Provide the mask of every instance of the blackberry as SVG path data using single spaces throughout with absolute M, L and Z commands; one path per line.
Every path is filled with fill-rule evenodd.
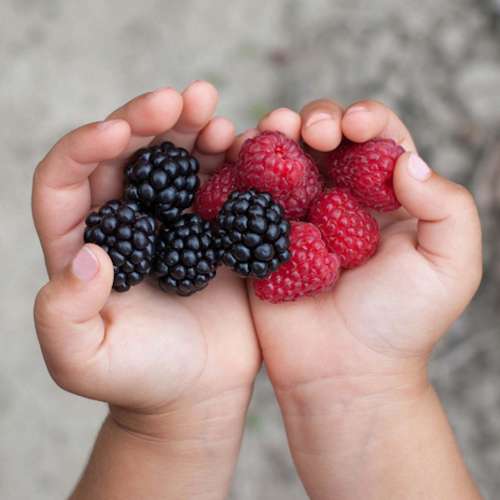
M 173 291 L 182 296 L 188 296 L 203 289 L 216 274 L 216 269 L 219 262 L 219 245 L 212 229 L 210 222 L 203 220 L 198 214 L 184 214 L 173 225 L 163 228 L 158 237 L 156 260 L 154 264 L 155 272 L 159 278 L 159 284 L 163 291 Z
M 192 205 L 199 183 L 198 171 L 199 167 L 198 161 L 183 148 L 178 148 L 170 142 L 165 142 L 161 144 L 138 150 L 133 156 L 127 165 L 125 171 L 125 199 L 138 202 L 146 211 L 164 223 L 168 224 L 176 221 L 184 210 Z
M 156 223 L 154 218 L 141 212 L 137 203 L 112 200 L 108 202 L 96 212 L 90 213 L 86 219 L 86 228 L 84 234 L 84 242 L 93 243 L 100 246 L 109 254 L 114 266 L 114 279 L 113 288 L 120 292 L 125 292 L 132 286 L 141 282 L 151 269 L 155 251 L 155 243 Z
M 281 264 L 287 262 L 291 257 L 289 250 L 289 243 L 290 224 L 284 217 L 284 210 L 280 205 L 274 202 L 270 194 L 251 190 L 244 192 L 234 192 L 223 206 L 217 218 L 218 229 L 223 253 L 222 262 L 244 276 L 254 276 L 258 278 L 264 278 L 278 269 Z

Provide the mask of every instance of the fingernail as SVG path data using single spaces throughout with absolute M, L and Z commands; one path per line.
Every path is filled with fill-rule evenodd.
M 72 263 L 72 273 L 80 280 L 84 282 L 88 282 L 92 280 L 96 275 L 99 267 L 99 263 L 96 257 L 88 247 L 84 246 L 78 253 L 74 259 Z
M 99 129 L 103 130 L 114 127 L 116 125 L 120 122 L 122 121 L 118 119 L 112 119 L 110 120 L 105 120 L 99 123 L 98 126 Z
M 369 111 L 366 107 L 360 106 L 353 106 L 346 111 L 345 116 L 353 114 L 362 113 L 369 113 Z
M 310 116 L 306 123 L 306 127 L 309 127 L 318 123 L 325 121 L 332 121 L 334 117 L 330 114 L 325 112 L 318 112 Z
M 419 181 L 426 181 L 431 177 L 432 171 L 428 165 L 416 154 L 411 154 L 408 163 L 408 170 L 411 176 L 415 179 Z

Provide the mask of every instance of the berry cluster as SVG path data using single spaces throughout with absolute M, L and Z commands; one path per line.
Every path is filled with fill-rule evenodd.
M 219 240 L 215 237 L 211 223 L 194 214 L 184 214 L 183 211 L 192 205 L 199 186 L 198 161 L 184 149 L 177 147 L 168 141 L 161 144 L 138 150 L 125 166 L 124 200 L 110 200 L 96 212 L 92 212 L 86 219 L 85 242 L 97 244 L 109 254 L 114 266 L 114 289 L 122 293 L 142 281 L 147 275 L 154 273 L 158 278 L 160 289 L 173 291 L 182 296 L 190 295 L 204 288 L 215 275 L 220 258 Z
M 345 142 L 326 159 L 326 176 L 322 176 L 315 162 L 297 143 L 278 132 L 265 132 L 243 143 L 237 162 L 225 164 L 199 189 L 198 161 L 184 149 L 167 142 L 138 150 L 126 164 L 124 199 L 110 201 L 87 217 L 84 241 L 99 245 L 109 254 L 114 266 L 114 289 L 122 292 L 139 283 L 150 273 L 155 273 L 162 290 L 188 296 L 205 288 L 215 276 L 218 264 L 223 263 L 241 276 L 254 278 L 255 294 L 263 300 L 277 303 L 314 295 L 333 287 L 342 269 L 352 269 L 363 264 L 376 253 L 379 240 L 379 227 L 369 210 L 388 211 L 400 207 L 391 184 L 395 163 L 404 150 L 392 140 L 379 139 L 360 144 Z M 194 204 L 195 213 L 183 213 Z
M 363 264 L 375 254 L 379 240 L 379 226 L 369 210 L 388 211 L 399 208 L 392 181 L 395 165 L 404 150 L 392 140 L 378 139 L 361 144 L 344 141 L 326 160 L 326 174 L 324 178 L 313 160 L 298 143 L 277 132 L 265 132 L 245 142 L 235 163 L 226 163 L 199 189 L 195 202 L 195 211 L 207 220 L 213 221 L 222 246 L 221 254 L 224 263 L 243 276 L 255 277 L 254 287 L 256 295 L 263 300 L 274 303 L 292 301 L 305 296 L 313 296 L 332 287 L 340 274 L 340 269 L 352 269 Z

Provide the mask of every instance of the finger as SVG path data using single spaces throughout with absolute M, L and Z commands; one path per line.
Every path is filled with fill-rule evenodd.
M 82 371 L 91 366 L 97 355 L 105 334 L 105 325 L 99 313 L 104 306 L 109 296 L 113 280 L 113 267 L 110 259 L 102 249 L 94 245 L 84 245 L 67 268 L 57 275 L 39 292 L 35 304 L 35 325 L 42 350 L 49 370 L 58 384 L 74 392 L 78 392 L 83 380 Z
M 340 144 L 342 137 L 341 123 L 343 111 L 340 105 L 333 100 L 325 99 L 320 99 L 307 104 L 301 111 L 302 125 L 301 134 L 304 141 L 307 145 L 316 150 L 321 152 L 325 152 L 333 150 Z
M 112 120 L 85 125 L 65 135 L 49 152 L 37 167 L 35 174 L 36 187 L 44 186 L 55 190 L 72 189 L 81 183 L 86 182 L 89 176 L 96 167 L 98 162 L 116 156 L 121 153 L 130 137 L 130 129 L 127 123 L 122 120 Z
M 394 176 L 394 185 L 398 198 L 407 211 L 419 221 L 417 234 L 418 248 L 421 254 L 434 264 L 442 268 L 464 273 L 462 278 L 465 282 L 481 269 L 482 254 L 481 249 L 481 231 L 478 213 L 472 196 L 465 188 L 446 179 L 432 172 L 422 159 L 415 154 L 405 154 L 399 159 Z
M 121 197 L 123 189 L 123 163 L 137 149 L 147 146 L 155 136 L 164 132 L 174 126 L 181 114 L 183 103 L 181 95 L 172 88 L 163 88 L 152 92 L 136 97 L 111 114 L 109 118 L 118 118 L 128 122 L 131 129 L 131 135 L 129 143 L 120 156 L 110 161 L 102 162 L 91 176 L 92 206 L 100 206 L 108 200 Z
M 301 118 L 299 114 L 287 108 L 278 108 L 267 115 L 260 121 L 257 128 L 258 128 L 260 132 L 269 131 L 279 131 L 293 140 L 298 141 L 300 137 L 301 123 Z
M 371 100 L 367 100 L 358 102 L 350 106 L 346 111 L 342 120 L 342 131 L 345 137 L 352 141 L 360 143 L 368 141 L 375 138 L 385 138 L 392 139 L 399 144 L 406 150 L 410 152 L 416 152 L 416 146 L 409 131 L 400 119 L 390 108 L 379 102 Z
M 182 93 L 183 103 L 183 110 L 175 126 L 170 130 L 155 139 L 156 143 L 167 140 L 172 142 L 178 147 L 182 147 L 192 152 L 199 133 L 209 122 L 213 116 L 218 102 L 218 93 L 214 86 L 208 82 L 204 81 L 195 81 L 186 88 Z
M 234 142 L 235 138 L 235 129 L 234 124 L 230 120 L 220 117 L 216 117 L 211 120 L 199 134 L 193 154 L 197 158 L 200 163 L 202 174 L 208 174 L 212 172 L 224 162 L 226 152 Z
M 238 135 L 235 139 L 233 143 L 228 150 L 226 154 L 226 160 L 234 162 L 238 160 L 240 150 L 246 140 L 255 137 L 260 133 L 259 130 L 252 128 Z
M 88 178 L 100 162 L 119 156 L 128 143 L 130 136 L 130 128 L 127 122 L 120 120 L 113 120 L 84 126 L 71 132 L 62 138 L 39 164 L 34 175 L 32 200 L 34 221 L 46 256 L 50 272 L 51 261 L 63 266 L 67 263 L 67 253 L 72 255 L 78 250 L 73 245 L 72 233 L 81 225 L 91 207 L 91 196 Z

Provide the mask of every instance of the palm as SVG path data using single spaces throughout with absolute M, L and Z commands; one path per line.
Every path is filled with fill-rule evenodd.
M 363 375 L 381 367 L 385 359 L 407 358 L 426 351 L 435 340 L 433 334 L 441 329 L 442 325 L 437 324 L 439 316 L 439 296 L 432 296 L 429 290 L 444 291 L 437 274 L 428 262 L 416 249 L 416 220 L 409 218 L 403 219 L 395 216 L 386 222 L 381 232 L 381 242 L 376 256 L 363 266 L 351 271 L 343 273 L 333 290 L 316 297 L 278 306 L 265 303 L 253 296 L 252 303 L 253 312 L 268 367 L 275 382 L 282 386 L 323 378 Z M 423 309 L 430 313 L 434 309 L 436 321 L 432 329 L 419 321 Z M 274 366 L 280 366 L 279 371 L 274 371 Z M 303 330 L 307 324 L 307 335 Z
M 102 345 L 102 354 L 109 362 L 107 369 L 114 380 L 113 387 L 120 395 L 127 394 L 128 401 L 119 402 L 135 408 L 155 408 L 166 405 L 180 398 L 194 400 L 212 397 L 228 390 L 245 384 L 256 367 L 258 356 L 247 300 L 246 291 L 240 279 L 221 271 L 206 291 L 187 298 L 183 298 L 162 293 L 153 283 L 144 283 L 134 288 L 128 294 L 112 294 L 102 313 L 106 327 L 105 340 Z
M 377 254 L 368 263 L 353 271 L 344 273 L 331 295 L 331 299 L 336 312 L 345 322 L 345 327 L 355 339 L 374 351 L 402 356 L 420 353 L 431 345 L 432 339 L 432 331 L 426 331 L 426 327 L 418 322 L 423 309 L 432 314 L 434 305 L 439 303 L 439 295 L 443 287 L 436 272 L 431 265 L 416 248 L 416 219 L 390 222 L 381 232 L 381 242 Z M 439 314 L 436 308 L 436 319 Z

